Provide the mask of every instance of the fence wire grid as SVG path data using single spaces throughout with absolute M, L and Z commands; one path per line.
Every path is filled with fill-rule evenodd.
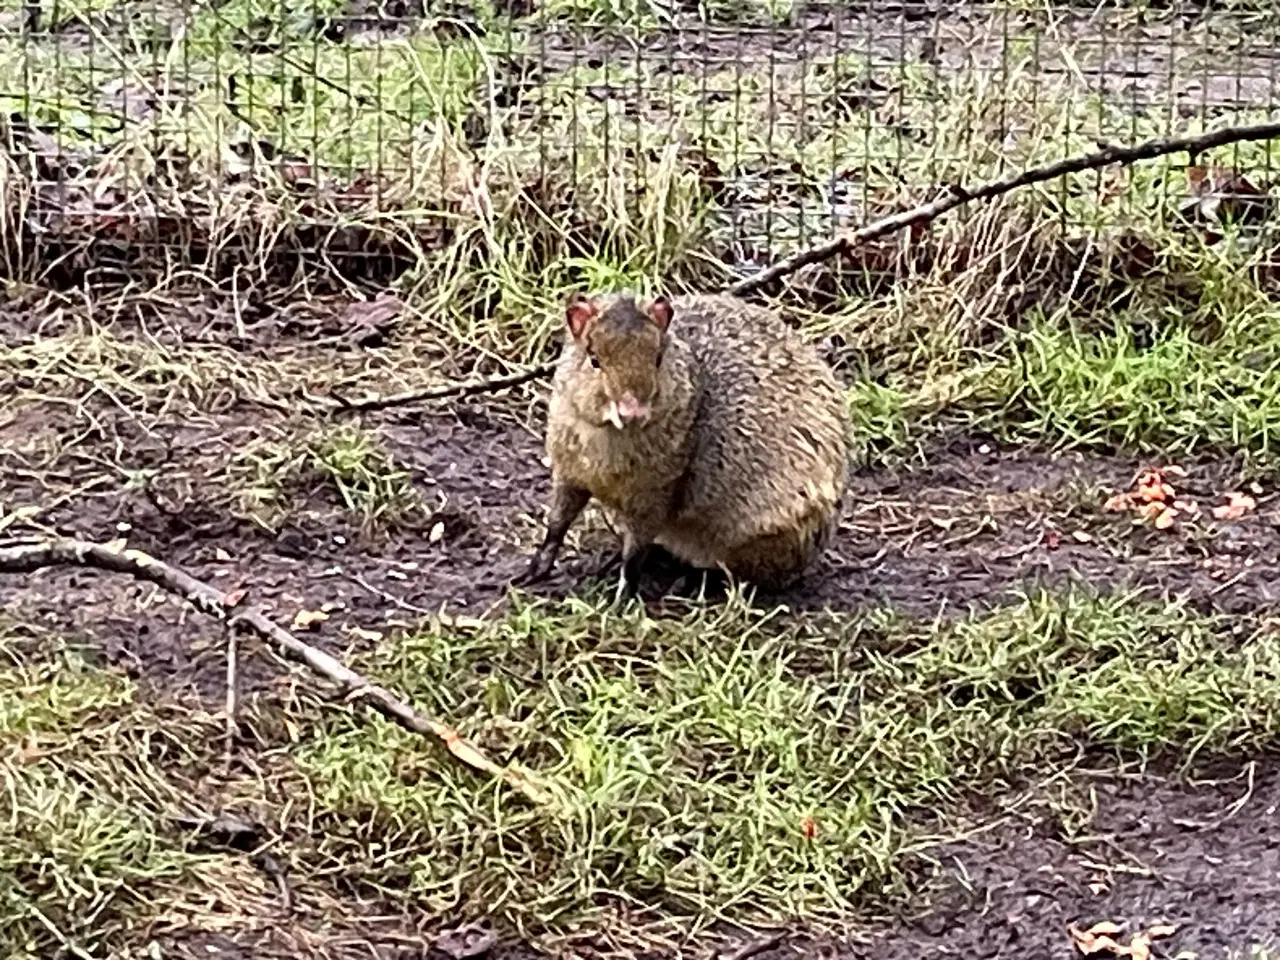
M 1262 4 L 1209 5 L 886 2 L 825 3 L 796 0 L 499 0 L 446 6 L 406 0 L 227 0 L 200 4 L 184 0 L 4 0 L 0 12 L 0 79 L 7 151 L 6 270 L 113 244 L 126 262 L 145 246 L 170 263 L 289 240 L 296 248 L 346 244 L 352 254 L 381 249 L 368 231 L 407 245 L 416 258 L 476 229 L 493 238 L 512 217 L 537 226 L 541 243 L 571 254 L 643 249 L 646 269 L 664 269 L 697 251 L 740 273 L 926 195 L 939 182 L 969 182 L 1109 143 L 1272 119 L 1277 103 L 1278 19 Z M 1095 230 L 1122 217 L 1166 218 L 1203 190 L 1183 157 L 1146 168 L 1104 171 L 1043 187 L 1040 200 L 1068 227 Z M 1251 143 L 1214 158 L 1266 191 L 1271 179 L 1272 145 Z

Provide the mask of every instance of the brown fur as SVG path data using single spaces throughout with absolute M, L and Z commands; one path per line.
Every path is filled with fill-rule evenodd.
M 599 500 L 623 533 L 624 584 L 642 548 L 656 542 L 693 566 L 724 569 L 740 579 L 772 587 L 785 586 L 802 574 L 824 547 L 836 521 L 847 481 L 848 423 L 842 392 L 818 353 L 771 312 L 727 296 L 699 296 L 639 305 L 628 295 L 609 295 L 590 301 L 577 299 L 569 305 L 570 337 L 555 371 L 546 442 L 553 469 L 552 509 L 547 536 L 525 579 L 548 573 L 567 530 L 591 496 Z M 627 394 L 649 411 L 620 429 L 610 423 L 610 405 Z

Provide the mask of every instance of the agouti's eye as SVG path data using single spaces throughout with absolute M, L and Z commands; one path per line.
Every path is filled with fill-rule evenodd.
M 599 370 L 600 366 L 599 360 L 597 356 L 593 355 L 589 355 L 590 366 L 594 369 Z

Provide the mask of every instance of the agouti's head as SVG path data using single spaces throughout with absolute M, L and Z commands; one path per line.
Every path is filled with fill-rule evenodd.
M 578 294 L 571 298 L 566 307 L 567 327 L 577 349 L 577 367 L 575 371 L 577 405 L 586 413 L 620 430 L 632 423 L 642 423 L 650 417 L 663 379 L 663 362 L 668 342 L 668 327 L 672 318 L 672 305 L 666 297 L 659 297 L 641 306 L 629 294 L 592 298 Z

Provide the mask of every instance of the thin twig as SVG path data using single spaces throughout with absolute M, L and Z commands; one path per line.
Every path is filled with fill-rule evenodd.
M 237 638 L 235 630 L 227 628 L 226 666 L 226 690 L 225 713 L 224 752 L 225 760 L 229 763 L 234 754 L 234 747 L 238 732 L 238 659 Z
M 280 896 L 281 912 L 286 917 L 292 914 L 294 905 L 292 891 L 288 881 L 286 866 L 269 851 L 263 851 L 259 856 L 255 857 L 255 862 L 275 883 Z
M 1174 819 L 1173 822 L 1177 825 L 1202 831 L 1216 829 L 1237 815 L 1253 796 L 1255 787 L 1256 761 L 1250 761 L 1246 767 L 1247 775 L 1246 789 L 1243 795 L 1226 808 L 1223 812 L 1205 821 L 1201 821 L 1186 819 Z
M 359 400 L 348 400 L 335 393 L 330 395 L 336 403 L 339 412 L 365 412 L 412 404 L 423 401 L 493 392 L 551 376 L 556 366 L 552 363 L 545 363 L 524 372 L 487 379 L 469 381 L 442 387 L 430 388 L 393 394 L 367 397 Z
M 80 566 L 125 574 L 153 583 L 184 598 L 196 608 L 234 626 L 241 625 L 278 646 L 284 654 L 298 660 L 343 688 L 347 702 L 362 701 L 403 728 L 439 741 L 452 756 L 473 769 L 496 777 L 537 805 L 551 803 L 550 794 L 526 774 L 494 763 L 452 728 L 418 712 L 388 690 L 371 682 L 332 656 L 308 644 L 277 625 L 262 609 L 251 607 L 239 612 L 220 590 L 140 551 L 70 539 L 60 538 L 0 547 L 0 573 L 26 573 L 53 566 Z
M 1196 154 L 1233 143 L 1280 138 L 1280 122 L 1228 127 L 1196 136 L 1154 139 L 1131 146 L 1105 144 L 1097 151 L 1060 160 L 970 188 L 957 184 L 947 185 L 944 195 L 920 206 L 875 220 L 859 229 L 790 255 L 767 268 L 728 287 L 728 294 L 744 297 L 807 266 L 848 253 L 857 246 L 915 225 L 927 224 L 954 209 L 972 201 L 993 199 L 1018 188 L 1112 165 L 1125 165 L 1182 152 Z M 375 410 L 427 400 L 486 393 L 550 377 L 555 365 L 548 363 L 514 375 L 352 401 L 333 395 L 340 412 Z

